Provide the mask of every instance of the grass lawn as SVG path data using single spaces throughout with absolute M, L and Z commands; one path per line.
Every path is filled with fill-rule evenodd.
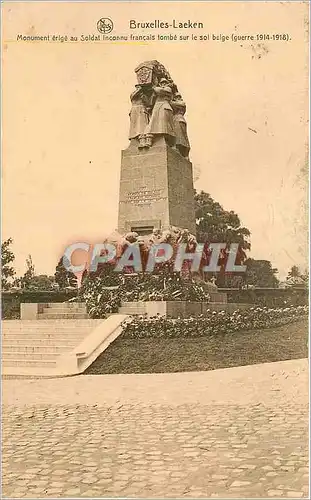
M 85 374 L 145 373 L 152 373 L 192 371 L 205 371 L 238 366 L 303 358 L 308 357 L 307 341 L 308 337 L 308 323 L 307 318 L 275 329 L 257 330 L 238 333 L 196 338 L 161 338 L 129 339 L 117 338 L 97 359 L 86 371 Z

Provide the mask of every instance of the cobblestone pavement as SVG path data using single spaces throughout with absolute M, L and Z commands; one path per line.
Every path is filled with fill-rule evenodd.
M 260 497 L 293 498 L 308 497 L 308 407 L 307 360 L 292 361 L 202 373 L 132 376 L 124 375 L 108 376 L 111 384 L 106 399 L 99 388 L 107 383 L 107 376 L 78 377 L 56 380 L 4 380 L 3 403 L 3 495 L 10 498 L 79 496 L 90 497 L 208 497 L 231 498 Z M 250 386 L 257 387 L 256 397 L 248 401 Z M 219 389 L 226 379 L 229 387 L 221 396 Z M 128 383 L 133 384 L 129 396 L 124 391 Z M 169 388 L 169 378 L 176 387 L 176 392 Z M 138 392 L 135 397 L 135 379 Z M 53 390 L 56 386 L 58 390 L 57 396 Z M 296 386 L 296 398 L 292 389 Z M 165 393 L 171 398 L 165 401 Z M 270 391 L 266 390 L 270 380 Z M 62 383 L 66 389 L 61 391 Z

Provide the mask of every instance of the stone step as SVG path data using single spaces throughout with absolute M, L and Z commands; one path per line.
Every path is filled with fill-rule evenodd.
M 43 314 L 58 314 L 62 315 L 65 314 L 87 314 L 86 309 L 87 308 L 79 308 L 75 309 L 71 308 L 64 308 L 44 307 L 42 313 L 40 313 L 40 317 Z
M 75 346 L 78 342 L 82 342 L 85 336 L 77 337 L 73 337 L 72 339 L 55 337 L 47 338 L 42 338 L 34 337 L 29 339 L 29 337 L 26 338 L 24 335 L 19 335 L 21 336 L 15 337 L 7 336 L 2 339 L 2 348 L 4 347 L 17 346 L 15 347 L 24 346 L 28 346 L 30 345 L 36 347 L 54 346 L 55 345 L 66 348 L 66 347 Z
M 13 330 L 7 329 L 2 332 L 2 338 L 13 335 L 22 336 L 32 336 L 36 338 L 56 336 L 59 338 L 59 336 L 69 337 L 72 336 L 77 337 L 75 336 L 83 337 L 87 335 L 93 328 L 73 329 L 62 329 L 60 328 L 56 329 L 38 328 L 36 329 L 11 329 Z
M 56 327 L 57 326 L 71 328 L 88 326 L 92 327 L 102 321 L 104 319 L 95 319 L 85 318 L 87 319 L 77 320 L 73 319 L 66 321 L 62 319 L 52 320 L 54 321 L 48 320 L 50 319 L 41 320 L 39 324 L 37 320 L 2 320 L 2 328 L 11 327 L 17 326 L 22 329 L 25 327 L 34 327 L 39 326 L 41 328 L 43 325 Z
M 40 327 L 40 321 L 38 321 L 38 325 L 35 327 L 30 327 L 20 328 L 16 327 L 8 328 L 3 328 L 3 334 L 12 333 L 18 334 L 23 333 L 27 334 L 30 333 L 38 334 L 42 332 L 43 333 L 51 333 L 49 334 L 57 333 L 61 333 L 70 334 L 75 333 L 82 334 L 86 334 L 91 331 L 93 327 L 80 327 L 75 328 L 71 327 L 72 328 L 56 327 L 45 327 L 47 326 Z
M 43 319 L 39 321 L 37 320 L 6 320 L 2 322 L 2 332 L 13 331 L 41 331 L 45 330 L 54 331 L 90 331 L 97 326 L 103 320 L 81 319 L 78 320 L 74 319 L 58 319 L 54 320 L 50 319 Z
M 62 333 L 64 332 L 60 332 L 55 334 L 44 333 L 40 334 L 40 339 L 43 343 L 49 341 L 53 342 L 53 343 L 57 344 L 61 341 L 71 343 L 73 342 L 78 343 L 82 341 L 87 335 L 71 334 L 71 335 Z M 4 334 L 3 340 L 7 342 L 14 343 L 18 341 L 26 343 L 38 342 L 38 335 L 32 334 L 21 333 L 19 334 Z
M 62 303 L 50 303 L 46 304 L 46 307 L 49 308 L 58 309 L 58 308 L 62 309 L 66 308 L 67 309 L 86 309 L 86 304 L 82 302 L 79 303 L 75 302 L 70 303 L 68 302 L 64 302 Z
M 21 370 L 52 370 L 57 369 L 57 360 L 64 353 L 68 353 L 73 350 L 100 324 L 102 320 L 78 319 L 58 319 L 54 320 L 53 319 L 33 320 L 6 320 L 2 322 L 2 361 L 4 369 Z M 67 309 L 71 313 L 74 309 Z
M 84 372 L 87 368 L 122 332 L 122 323 L 127 317 L 117 314 L 105 320 L 45 320 L 5 321 L 4 333 L 2 341 L 2 375 L 6 376 L 47 377 L 55 377 L 73 375 Z M 71 324 L 69 329 L 63 328 L 67 323 Z M 76 326 L 82 324 L 84 328 L 80 329 Z M 43 333 L 40 327 L 42 324 L 45 328 Z
M 7 332 L 42 332 L 73 332 L 77 331 L 82 332 L 86 332 L 92 330 L 92 328 L 96 328 L 96 325 L 92 326 L 79 326 L 75 327 L 71 326 L 70 327 L 54 325 L 48 326 L 43 323 L 43 321 L 38 321 L 36 325 L 32 326 L 33 325 L 26 325 L 22 328 L 14 325 L 10 327 L 6 327 L 2 328 L 2 331 Z
M 49 319 L 87 319 L 88 315 L 85 313 L 74 312 L 60 313 L 53 311 L 52 312 L 48 311 L 50 312 L 45 312 L 38 315 L 38 320 Z
M 9 360 L 2 360 L 2 366 L 5 367 L 19 367 L 17 368 L 24 367 L 46 368 L 56 368 L 56 360 L 49 360 L 45 361 L 39 360 L 35 360 L 15 359 L 11 359 Z
M 2 360 L 10 361 L 11 360 L 24 360 L 37 361 L 35 360 L 43 361 L 47 361 L 54 360 L 58 357 L 60 353 L 54 353 L 49 351 L 49 352 L 44 353 L 22 352 L 14 352 L 10 353 L 6 352 L 2 352 Z
M 44 334 L 42 333 L 52 334 L 56 333 L 72 334 L 76 333 L 80 335 L 82 335 L 86 334 L 92 330 L 93 329 L 89 327 L 87 328 L 75 328 L 77 329 L 72 328 L 68 329 L 62 328 L 48 328 L 42 327 L 44 328 L 37 327 L 39 328 L 27 328 L 21 329 L 17 328 L 7 329 L 3 329 L 2 335 L 11 334 L 20 334 L 24 333 L 26 335 L 30 333 L 35 335 Z
M 126 306 L 121 306 L 118 311 L 119 314 L 128 314 L 143 315 L 145 312 L 144 308 L 133 308 Z
M 73 350 L 77 343 L 73 342 L 69 345 L 59 345 L 59 343 L 56 345 L 50 345 L 52 344 L 47 345 L 41 344 L 43 345 L 36 345 L 32 343 L 30 344 L 20 343 L 16 345 L 2 343 L 2 355 L 4 358 L 6 354 L 17 353 L 42 353 L 40 354 L 49 353 L 54 353 L 57 355 Z

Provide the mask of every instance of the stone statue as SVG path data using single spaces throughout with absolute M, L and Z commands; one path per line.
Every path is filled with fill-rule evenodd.
M 169 229 L 165 230 L 162 233 L 161 243 L 165 243 L 172 244 L 174 241 L 174 239 L 172 231 Z
M 154 230 L 153 228 L 152 234 L 149 241 L 152 244 L 159 244 L 161 241 L 162 232 L 161 229 L 155 228 Z
M 136 76 L 137 74 L 137 79 L 139 84 L 146 87 L 158 85 L 161 78 L 166 78 L 169 82 L 173 83 L 171 76 L 162 64 L 155 60 L 150 61 L 146 61 L 140 64 L 135 70 Z
M 126 243 L 130 243 L 131 244 L 136 243 L 137 240 L 139 236 L 138 233 L 134 232 L 130 232 L 126 234 L 124 238 Z
M 129 136 L 130 140 L 138 141 L 138 148 L 151 148 L 157 137 L 164 137 L 166 142 L 169 146 L 173 147 L 183 156 L 188 159 L 190 148 L 187 132 L 187 124 L 184 116 L 186 109 L 186 105 L 183 100 L 174 81 L 172 79 L 169 73 L 162 64 L 155 60 L 142 62 L 135 70 L 138 82 L 134 91 L 131 95 L 132 108 L 130 114 L 130 131 Z
M 173 116 L 173 110 L 170 103 L 172 101 L 173 93 L 168 81 L 166 78 L 162 78 L 160 81 L 158 86 L 153 87 L 156 98 L 149 123 L 146 127 L 145 131 L 146 141 L 146 147 L 151 146 L 153 137 L 161 135 L 164 136 L 168 144 L 173 145 L 175 141 L 175 134 Z
M 181 229 L 175 226 L 172 226 L 171 229 L 173 236 L 174 240 L 177 241 L 178 241 L 181 235 Z
M 188 158 L 190 149 L 190 145 L 187 134 L 187 124 L 184 115 L 186 111 L 186 106 L 180 94 L 176 93 L 174 98 L 171 104 L 174 114 L 174 128 L 176 139 L 175 146 L 182 156 Z
M 149 116 L 147 106 L 148 102 L 146 97 L 140 85 L 136 85 L 136 89 L 130 96 L 132 107 L 129 115 L 130 117 L 130 123 L 129 140 L 136 139 L 139 141 L 139 147 L 145 147 L 145 139 L 144 132 L 149 122 Z
M 210 292 L 217 292 L 218 290 L 218 288 L 216 284 L 216 277 L 213 276 L 212 278 L 207 281 L 205 281 L 205 285 L 206 289 Z

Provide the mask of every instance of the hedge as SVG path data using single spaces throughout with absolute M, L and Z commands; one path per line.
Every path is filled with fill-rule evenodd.
M 20 303 L 50 303 L 65 302 L 77 296 L 77 290 L 49 291 L 34 291 L 20 290 L 22 291 L 7 292 L 3 292 L 1 297 L 2 309 L 2 319 L 20 319 Z
M 231 303 L 245 303 L 252 304 L 264 307 L 283 307 L 303 305 L 308 305 L 308 289 L 306 288 L 290 287 L 292 288 L 266 288 L 244 289 L 222 288 L 218 289 L 219 292 L 227 293 L 227 300 Z

